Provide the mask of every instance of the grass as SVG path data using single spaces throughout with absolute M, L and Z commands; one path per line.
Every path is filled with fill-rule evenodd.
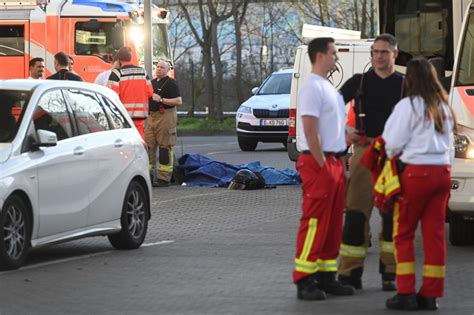
M 215 134 L 224 131 L 230 132 L 235 131 L 235 118 L 225 118 L 223 122 L 211 119 L 187 118 L 179 118 L 178 121 L 178 127 L 177 125 L 178 134 L 182 134 L 184 133 L 189 134 L 194 132 L 200 134 Z

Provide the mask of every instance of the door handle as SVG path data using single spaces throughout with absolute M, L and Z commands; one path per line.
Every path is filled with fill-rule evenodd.
M 73 152 L 74 155 L 79 155 L 77 156 L 83 155 L 85 151 L 84 148 L 79 146 L 80 147 L 76 147 Z
M 114 143 L 114 147 L 118 148 L 123 147 L 124 143 L 122 139 L 117 139 Z

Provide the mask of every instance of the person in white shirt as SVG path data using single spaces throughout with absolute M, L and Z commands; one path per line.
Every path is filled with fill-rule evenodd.
M 303 194 L 302 214 L 298 231 L 296 247 L 295 266 L 293 272 L 293 279 L 297 287 L 297 298 L 304 300 L 322 300 L 326 298 L 326 293 L 336 295 L 352 295 L 356 292 L 353 287 L 340 284 L 335 278 L 337 269 L 336 261 L 342 237 L 342 226 L 345 190 L 345 170 L 344 163 L 341 157 L 346 148 L 345 135 L 345 114 L 343 98 L 327 79 L 328 72 L 333 69 L 338 58 L 333 38 L 316 38 L 308 44 L 308 53 L 312 66 L 312 72 L 303 84 L 298 96 L 298 113 L 301 117 L 303 132 L 299 142 L 299 148 L 302 152 L 296 165 L 301 177 Z
M 108 80 L 113 69 L 117 69 L 121 67 L 121 64 L 116 55 L 113 59 L 112 61 L 112 65 L 111 69 L 105 71 L 100 73 L 96 78 L 94 82 L 95 83 L 100 85 L 107 86 Z
M 29 62 L 29 71 L 30 75 L 27 79 L 43 79 L 44 70 L 45 68 L 44 59 L 39 57 L 38 57 L 31 59 Z
M 436 298 L 443 296 L 446 258 L 445 231 L 445 214 L 450 192 L 450 168 L 454 157 L 453 132 L 456 125 L 454 115 L 447 103 L 447 95 L 437 77 L 436 69 L 424 58 L 420 57 L 411 60 L 407 65 L 406 82 L 407 96 L 398 103 L 386 124 L 382 136 L 385 141 L 385 148 L 388 158 L 399 157 L 404 166 L 399 175 L 401 190 L 401 196 L 395 204 L 393 216 L 394 224 L 393 238 L 397 265 L 396 269 L 397 295 L 387 300 L 386 305 L 388 309 L 402 309 L 406 310 L 423 309 L 434 310 L 438 308 Z M 415 284 L 416 279 L 415 270 L 414 238 L 416 229 L 420 221 L 424 247 L 423 283 L 417 295 Z

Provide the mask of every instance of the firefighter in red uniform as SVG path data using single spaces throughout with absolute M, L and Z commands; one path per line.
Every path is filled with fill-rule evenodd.
M 305 300 L 321 300 L 326 298 L 326 293 L 336 295 L 354 295 L 355 289 L 351 286 L 341 285 L 335 278 L 337 268 L 336 261 L 342 236 L 342 220 L 344 204 L 345 184 L 344 164 L 341 157 L 346 147 L 345 140 L 345 111 L 342 97 L 327 79 L 328 72 L 335 67 L 337 56 L 333 38 L 316 38 L 309 43 L 308 52 L 312 65 L 312 72 L 305 81 L 298 95 L 298 114 L 301 118 L 302 124 L 298 125 L 304 135 L 299 139 L 298 148 L 302 153 L 299 158 L 296 165 L 301 177 L 303 194 L 302 214 L 298 231 L 296 248 L 295 267 L 293 273 L 293 278 L 297 288 L 297 298 Z
M 443 296 L 446 256 L 445 233 L 445 213 L 450 191 L 450 167 L 454 158 L 453 131 L 455 125 L 454 116 L 447 103 L 447 95 L 438 79 L 434 68 L 425 58 L 414 58 L 407 64 L 406 83 L 407 97 L 401 100 L 388 120 L 382 135 L 386 143 L 385 148 L 388 159 L 398 155 L 403 164 L 403 169 L 399 177 L 401 194 L 394 206 L 393 215 L 394 228 L 393 235 L 396 263 L 397 295 L 387 300 L 386 305 L 389 309 L 413 310 L 418 309 L 437 310 L 436 298 Z M 415 278 L 415 263 L 414 242 L 415 232 L 419 222 L 421 222 L 424 252 L 423 281 L 420 291 L 416 295 Z
M 153 90 L 144 68 L 131 64 L 132 56 L 130 47 L 122 47 L 117 53 L 117 58 L 121 64 L 120 68 L 112 70 L 107 86 L 113 90 L 118 94 L 121 101 L 124 105 L 143 139 L 144 139 L 144 130 L 145 120 L 148 115 L 148 99 L 153 95 Z

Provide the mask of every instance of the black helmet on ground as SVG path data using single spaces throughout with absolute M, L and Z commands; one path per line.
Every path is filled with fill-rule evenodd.
M 251 171 L 247 169 L 242 169 L 236 173 L 228 187 L 228 189 L 246 190 L 261 189 L 265 187 L 265 181 L 263 177 L 260 173 Z

